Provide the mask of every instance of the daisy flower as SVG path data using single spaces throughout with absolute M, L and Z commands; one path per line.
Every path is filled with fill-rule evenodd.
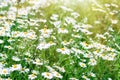
M 44 76 L 44 78 L 51 79 L 53 78 L 53 74 L 49 72 L 44 72 L 43 71 L 42 76 Z
M 41 36 L 39 37 L 44 38 L 49 38 L 53 31 L 54 30 L 50 29 L 45 28 L 38 31 L 42 32 L 41 33 Z
M 65 40 L 60 43 L 63 44 L 65 47 L 65 45 L 69 45 L 71 43 L 69 42 L 68 42 Z
M 0 74 L 5 75 L 9 75 L 10 73 L 10 69 L 8 68 L 4 68 L 0 71 L 1 73 Z
M 68 30 L 64 28 L 58 28 L 58 33 L 68 33 Z
M 79 79 L 73 78 L 68 78 L 71 80 L 77 80 Z
M 33 80 L 37 78 L 38 77 L 34 74 L 30 74 L 29 76 L 28 74 L 28 78 L 31 80 Z
M 87 67 L 85 63 L 81 62 L 79 62 L 79 65 L 83 68 Z
M 60 80 L 63 76 L 59 73 L 55 71 L 52 71 L 54 72 L 50 72 L 54 75 L 54 77 L 60 78 Z
M 21 64 L 14 64 L 13 66 L 12 64 L 11 71 L 17 71 L 15 70 L 20 71 L 22 67 Z
M 12 60 L 16 61 L 20 61 L 21 59 L 15 56 L 14 57 L 13 55 Z
M 33 64 L 39 65 L 43 65 L 43 63 L 39 60 L 41 59 L 35 59 L 34 61 L 33 59 Z
M 88 64 L 92 66 L 93 66 L 97 64 L 97 61 L 95 59 L 91 58 Z
M 4 48 L 10 49 L 14 49 L 10 46 L 4 46 Z
M 83 75 L 82 78 L 86 80 L 90 80 L 87 76 Z
M 63 48 L 59 48 L 58 47 L 57 52 L 59 52 L 63 54 L 68 54 L 69 55 L 71 51 L 69 51 L 71 50 L 65 47 Z

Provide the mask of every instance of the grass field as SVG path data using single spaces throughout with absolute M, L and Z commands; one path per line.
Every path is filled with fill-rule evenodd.
M 0 80 L 120 80 L 120 0 L 0 0 Z

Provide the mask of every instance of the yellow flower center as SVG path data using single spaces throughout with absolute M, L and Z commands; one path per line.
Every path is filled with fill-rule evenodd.
M 54 42 L 51 41 L 48 43 L 52 44 Z
M 112 48 L 109 49 L 112 50 Z
M 99 51 L 100 50 L 96 50 L 97 54 Z
M 85 46 L 89 46 L 88 45 L 85 41 Z
M 46 29 L 48 28 L 44 28 L 44 31 L 48 30 Z
M 27 34 L 27 32 L 24 32 L 24 34 Z
M 35 74 L 32 74 L 32 77 L 35 77 Z
M 4 16 L 0 16 L 0 20 L 2 17 Z
M 82 67 L 86 66 L 84 65 L 86 64 L 81 64 Z
M 48 32 L 46 31 L 43 32 L 46 34 L 48 34 Z
M 66 48 L 61 48 L 62 51 L 66 50 L 64 49 Z
M 64 30 L 64 28 L 61 28 L 61 30 Z
M 3 73 L 7 73 L 7 70 L 3 70 Z
M 50 76 L 50 73 L 47 72 L 46 75 L 49 76 Z
M 16 63 L 14 66 L 13 64 L 13 68 L 17 68 L 17 67 Z

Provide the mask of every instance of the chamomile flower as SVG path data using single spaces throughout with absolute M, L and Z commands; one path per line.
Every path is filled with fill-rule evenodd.
M 32 55 L 28 52 L 26 52 L 25 55 L 29 57 Z
M 57 21 L 59 20 L 52 22 L 50 23 L 53 24 L 56 28 L 60 28 L 61 24 L 61 21 Z
M 48 49 L 50 47 L 47 43 L 43 42 L 39 44 L 37 48 L 41 50 L 44 49 Z
M 65 68 L 64 67 L 60 67 L 55 65 L 54 67 L 53 65 L 53 67 L 58 69 L 59 71 L 64 73 L 65 72 Z
M 87 76 L 83 75 L 82 78 L 86 80 L 90 80 Z
M 93 33 L 86 29 L 81 29 L 79 30 L 87 35 L 89 35 L 93 34 Z
M 48 41 L 50 42 L 48 44 L 51 46 L 53 46 L 57 44 L 52 41 Z
M 73 34 L 71 36 L 76 38 L 80 38 L 82 37 L 78 34 Z
M 74 52 L 72 53 L 75 53 L 75 55 L 81 54 L 85 53 L 84 52 L 76 48 L 75 48 L 70 49 Z
M 106 39 L 106 37 L 104 35 L 100 34 L 96 34 L 96 36 L 98 39 L 103 38 L 101 39 Z
M 72 15 L 71 16 L 75 17 L 73 18 L 77 18 L 81 15 L 78 14 L 80 13 L 74 12 L 70 14 Z
M 114 52 L 116 50 L 112 49 L 114 48 L 108 47 L 105 49 L 108 51 Z
M 52 68 L 53 67 L 47 66 L 46 67 L 49 71 L 50 72 L 54 72 L 56 70 Z
M 63 44 L 65 47 L 65 45 L 69 45 L 71 43 L 69 42 L 68 42 L 65 40 L 60 43 Z
M 43 65 L 43 64 L 40 59 L 36 58 L 38 59 L 33 60 L 33 64 L 39 65 Z
M 25 68 L 21 68 L 20 72 L 23 73 L 27 72 L 27 74 L 30 70 L 31 69 Z
M 91 72 L 88 74 L 92 77 L 96 77 L 96 75 L 92 72 Z
M 79 80 L 76 78 L 68 78 L 71 80 Z
M 79 64 L 82 68 L 86 68 L 87 67 L 85 63 L 81 62 L 79 62 Z
M 44 78 L 51 79 L 54 77 L 52 73 L 48 72 L 43 72 L 42 75 Z
M 12 64 L 11 71 L 17 71 L 15 70 L 20 71 L 22 67 L 21 64 L 14 64 L 13 66 Z
M 80 43 L 84 48 L 89 49 L 92 47 L 87 43 L 85 42 L 80 42 Z
M 93 66 L 97 64 L 97 61 L 95 59 L 91 58 L 88 64 L 92 66 Z
M 70 17 L 65 17 L 65 20 L 67 24 L 70 24 L 75 25 L 76 24 L 76 20 L 74 18 Z
M 60 17 L 56 14 L 54 14 L 49 18 L 53 20 L 58 20 L 58 17 Z
M 117 24 L 118 22 L 118 20 L 111 20 L 112 25 L 113 24 Z
M 8 40 L 6 41 L 11 42 L 16 41 L 13 39 L 11 38 Z
M 32 69 L 32 73 L 37 75 L 38 73 L 39 75 L 39 71 L 33 70 Z
M 9 57 L 5 54 L 0 53 L 0 56 L 2 59 L 3 60 Z
M 46 43 L 47 42 L 43 42 L 41 43 L 36 47 L 40 50 L 47 49 L 52 46 L 55 45 L 56 45 L 56 44 L 52 42 Z
M 55 77 L 62 79 L 63 76 L 59 73 L 55 71 L 51 72 L 53 75 Z
M 2 70 L 1 68 L 1 73 L 0 74 L 3 75 L 9 75 L 10 73 L 10 69 L 8 68 L 3 68 Z
M 12 80 L 12 79 L 8 77 L 8 78 L 4 80 Z
M 60 6 L 60 8 L 66 11 L 70 12 L 74 11 L 72 9 L 68 8 L 65 6 Z
M 80 26 L 81 28 L 86 29 L 92 28 L 92 25 L 88 24 L 82 24 L 84 25 Z
M 65 47 L 63 48 L 59 48 L 58 47 L 57 52 L 59 52 L 63 54 L 68 54 L 68 56 L 71 52 L 70 49 L 69 49 Z
M 16 56 L 14 56 L 13 55 L 12 60 L 16 61 L 20 61 L 21 59 Z
M 31 80 L 33 80 L 37 78 L 36 74 L 31 74 L 27 76 L 29 77 L 28 78 Z
M 58 33 L 68 33 L 68 30 L 64 28 L 58 28 Z
M 4 46 L 4 48 L 10 49 L 14 49 L 10 46 L 6 46 L 8 45 Z
M 117 54 L 113 53 L 111 53 L 104 56 L 107 58 L 103 58 L 110 61 L 113 61 L 115 58 Z
M 50 29 L 45 28 L 38 31 L 42 32 L 41 33 L 41 36 L 39 37 L 44 38 L 49 38 L 53 31 L 54 30 Z

